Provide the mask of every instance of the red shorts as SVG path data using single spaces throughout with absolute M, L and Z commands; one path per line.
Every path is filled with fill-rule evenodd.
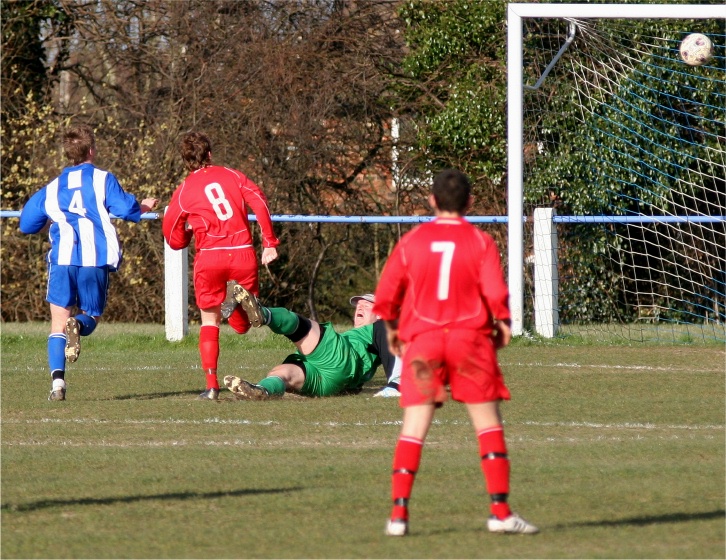
M 194 264 L 194 283 L 196 303 L 200 309 L 208 309 L 220 305 L 226 297 L 226 285 L 228 280 L 235 280 L 256 296 L 259 295 L 259 285 L 257 257 L 254 248 L 224 250 L 201 250 L 196 253 Z M 243 333 L 249 330 L 250 324 L 246 315 L 238 305 L 228 321 L 236 332 Z
M 478 403 L 501 400 L 509 400 L 511 396 L 498 365 L 494 343 L 488 335 L 476 330 L 464 329 L 451 330 L 442 329 L 421 334 L 407 344 L 403 356 L 403 366 L 400 387 L 401 392 L 400 405 L 404 407 L 425 404 L 442 403 L 448 400 L 446 386 L 449 385 L 453 400 L 465 403 Z

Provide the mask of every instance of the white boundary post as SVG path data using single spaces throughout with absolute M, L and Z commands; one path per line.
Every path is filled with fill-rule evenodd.
M 522 18 L 542 17 L 551 18 L 650 18 L 695 19 L 726 18 L 726 5 L 620 4 L 576 4 L 510 3 L 507 7 L 507 52 L 508 82 L 507 87 L 508 119 L 508 275 L 512 321 L 512 335 L 523 334 L 524 275 L 523 240 L 523 55 Z
M 538 334 L 546 338 L 552 338 L 556 335 L 559 324 L 558 307 L 558 289 L 559 283 L 557 261 L 557 252 L 558 244 L 556 228 L 553 219 L 556 211 L 552 208 L 539 208 L 534 210 L 534 306 L 535 328 Z
M 188 260 L 188 249 L 174 250 L 164 240 L 165 301 L 165 330 L 167 341 L 181 341 L 188 333 L 188 301 L 189 283 Z

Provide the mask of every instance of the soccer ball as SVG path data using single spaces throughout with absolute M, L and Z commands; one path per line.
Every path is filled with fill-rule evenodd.
M 693 33 L 686 36 L 682 41 L 680 45 L 680 56 L 685 63 L 692 66 L 699 66 L 707 62 L 711 59 L 713 52 L 713 46 L 711 40 L 705 35 L 698 33 Z

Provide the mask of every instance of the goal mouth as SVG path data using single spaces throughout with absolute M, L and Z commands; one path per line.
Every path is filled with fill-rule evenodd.
M 589 331 L 617 332 L 629 340 L 725 340 L 726 310 L 726 127 L 723 110 L 726 88 L 723 26 L 726 10 L 724 6 L 510 4 L 508 13 L 509 121 L 509 282 L 515 335 L 532 329 L 543 336 Z M 706 38 L 702 63 L 683 62 L 682 43 L 694 42 L 695 33 Z M 536 209 L 550 211 L 533 218 Z M 541 220 L 550 221 L 546 228 L 536 224 Z

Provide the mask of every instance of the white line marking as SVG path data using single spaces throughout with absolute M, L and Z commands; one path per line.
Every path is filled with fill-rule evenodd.
M 255 421 L 243 419 L 224 419 L 215 417 L 198 420 L 174 419 L 135 419 L 113 420 L 87 418 L 65 419 L 51 418 L 29 419 L 3 419 L 0 424 L 92 424 L 136 425 L 140 424 L 151 425 L 199 425 L 210 424 L 264 426 L 283 424 L 276 420 L 267 420 Z M 505 426 L 521 425 L 539 427 L 558 427 L 615 430 L 629 429 L 648 430 L 684 430 L 688 431 L 715 430 L 723 431 L 726 427 L 722 424 L 690 425 L 684 424 L 624 423 L 571 422 L 504 421 Z M 338 427 L 354 426 L 358 427 L 387 426 L 399 426 L 403 423 L 400 419 L 391 421 L 355 422 L 316 421 L 296 424 L 300 425 Z M 442 420 L 434 419 L 433 424 L 438 425 L 453 425 L 470 426 L 470 422 L 466 420 Z
M 553 363 L 555 364 L 539 362 L 530 363 L 514 362 L 507 363 L 502 361 L 501 367 L 531 367 L 550 368 L 573 369 L 601 369 L 631 371 L 676 372 L 707 373 L 724 373 L 724 369 L 718 369 L 704 368 L 693 366 L 674 367 L 622 365 L 604 364 Z
M 288 438 L 266 439 L 255 440 L 233 439 L 212 440 L 206 438 L 202 440 L 165 440 L 130 442 L 115 442 L 104 439 L 100 441 L 60 440 L 53 438 L 45 440 L 3 441 L 4 446 L 34 447 L 51 446 L 75 447 L 124 448 L 164 448 L 194 446 L 221 447 L 314 447 L 369 448 L 390 447 L 395 441 L 395 436 L 389 440 L 335 440 L 327 439 L 310 442 L 293 441 Z M 613 442 L 648 441 L 717 440 L 715 435 L 704 435 L 697 438 L 695 434 L 681 435 L 648 435 L 637 434 L 630 436 L 617 436 L 573 437 L 565 436 L 536 438 L 524 436 L 508 437 L 507 441 L 512 444 L 521 443 L 532 444 Z M 426 446 L 453 445 L 449 440 L 442 442 L 431 439 Z
M 673 430 L 724 430 L 726 426 L 717 424 L 703 425 L 659 425 L 651 423 L 602 423 L 580 422 L 544 422 L 524 421 L 520 424 L 527 425 L 547 427 L 558 426 L 562 427 L 620 429 L 639 429 L 654 430 L 658 429 Z

